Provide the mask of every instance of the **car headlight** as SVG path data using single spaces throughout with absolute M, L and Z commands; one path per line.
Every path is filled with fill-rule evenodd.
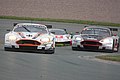
M 107 43 L 112 43 L 114 41 L 111 39 L 104 39 L 100 42 Z
M 50 39 L 48 38 L 42 38 L 41 41 L 44 42 L 50 42 Z
M 9 36 L 9 40 L 16 40 L 17 39 L 16 36 Z
M 104 44 L 105 43 L 111 42 L 107 39 L 103 40 Z
M 79 40 L 81 41 L 83 39 L 81 37 L 77 37 L 74 39 Z

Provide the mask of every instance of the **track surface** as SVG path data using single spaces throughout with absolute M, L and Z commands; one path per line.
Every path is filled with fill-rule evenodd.
M 3 50 L 4 36 L 5 32 L 6 34 L 6 29 L 11 29 L 12 23 L 17 22 L 31 22 L 29 21 L 24 21 L 6 20 L 0 20 L 0 62 L 0 80 L 119 80 L 120 78 L 120 63 L 108 61 L 99 60 L 94 58 L 95 55 L 99 55 L 112 54 L 112 53 L 97 52 L 85 51 L 72 51 L 70 46 L 64 47 L 56 47 L 56 53 L 54 54 L 48 54 L 23 52 L 13 52 L 5 51 Z M 68 31 L 77 31 L 77 30 L 82 28 L 83 26 L 84 25 L 76 24 L 61 23 L 47 22 L 41 22 L 39 23 L 51 24 L 55 27 L 64 27 L 68 28 Z M 118 52 L 119 53 L 114 53 L 117 55 L 120 53 Z M 74 25 L 74 29 L 73 27 Z

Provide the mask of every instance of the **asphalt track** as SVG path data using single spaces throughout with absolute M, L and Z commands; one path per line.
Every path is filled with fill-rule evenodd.
M 7 32 L 6 29 L 12 29 L 12 24 L 15 22 L 32 22 L 30 21 L 25 21 L 7 20 L 0 20 L 0 62 L 0 80 L 119 80 L 120 78 L 120 63 L 108 61 L 101 60 L 94 58 L 94 56 L 99 55 L 114 54 L 119 55 L 120 52 L 116 53 L 106 53 L 102 52 L 84 51 L 72 51 L 70 46 L 62 47 L 56 47 L 56 51 L 55 54 L 47 54 L 28 52 L 15 52 L 5 51 L 3 50 L 4 38 L 4 34 Z M 81 30 L 81 28 L 85 25 L 77 24 L 65 23 L 47 22 L 39 22 L 42 23 L 47 24 L 51 24 L 55 27 L 63 28 L 66 27 L 69 32 Z

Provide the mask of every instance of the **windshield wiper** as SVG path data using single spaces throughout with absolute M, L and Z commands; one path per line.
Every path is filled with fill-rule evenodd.
M 32 32 L 30 30 L 23 26 L 22 27 L 29 32 Z

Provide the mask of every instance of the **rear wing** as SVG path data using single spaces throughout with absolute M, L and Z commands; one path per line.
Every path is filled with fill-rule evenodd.
M 112 31 L 118 31 L 118 28 L 108 28 Z
M 119 28 L 114 27 L 110 28 L 112 27 L 109 28 L 113 36 L 114 35 L 118 35 L 119 33 Z
M 48 28 L 52 28 L 52 25 L 44 25 Z

